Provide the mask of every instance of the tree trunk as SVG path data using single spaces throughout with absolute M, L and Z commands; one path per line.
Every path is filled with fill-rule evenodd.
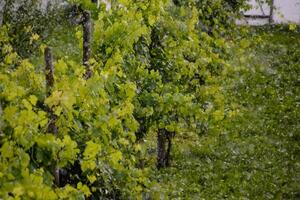
M 54 70 L 53 61 L 52 52 L 51 48 L 47 47 L 46 46 L 44 54 L 45 64 L 46 65 L 45 67 L 46 73 L 45 71 L 46 79 L 46 92 L 48 98 L 51 95 L 54 84 Z M 56 135 L 58 134 L 58 129 L 56 125 L 57 116 L 54 113 L 52 109 L 53 108 L 48 108 L 49 121 L 47 129 L 49 133 Z M 55 180 L 55 185 L 58 186 L 60 185 L 60 180 L 59 169 L 55 164 L 53 171 L 54 176 Z
M 157 167 L 158 169 L 166 167 L 165 163 L 166 149 L 165 147 L 166 143 L 166 138 L 165 131 L 163 129 L 159 129 L 157 135 Z
M 46 72 L 45 71 L 46 77 L 46 91 L 47 97 L 51 95 L 52 89 L 54 85 L 54 70 L 53 61 L 52 52 L 51 48 L 47 47 L 46 46 L 44 53 L 45 64 L 45 68 Z
M 270 3 L 270 13 L 269 20 L 269 24 L 272 24 L 273 23 L 273 19 L 274 5 L 274 0 L 271 0 Z
M 91 56 L 91 42 L 92 28 L 91 17 L 91 13 L 88 11 L 84 11 L 83 14 L 82 18 L 83 36 L 83 64 L 86 68 L 86 72 L 84 76 L 85 79 L 89 79 L 92 75 L 92 71 L 89 64 L 89 60 Z
M 6 1 L 4 0 L 3 1 L 1 0 L 0 3 L 0 26 L 2 26 L 3 22 L 4 12 Z
M 46 93 L 48 98 L 51 95 L 54 84 L 54 70 L 53 61 L 52 52 L 51 48 L 47 47 L 46 46 L 44 54 L 46 67 Z M 50 121 L 48 125 L 48 132 L 57 135 L 58 131 L 56 124 L 56 117 L 51 108 L 49 108 L 48 111 L 50 117 Z
M 157 167 L 158 169 L 168 167 L 170 164 L 170 155 L 172 144 L 172 138 L 174 134 L 174 133 L 169 132 L 164 129 L 159 129 L 157 135 Z
M 166 167 L 169 167 L 170 165 L 170 154 L 172 146 L 172 141 L 173 133 L 168 132 L 167 137 L 168 146 L 167 148 L 166 157 L 165 161 L 166 159 Z

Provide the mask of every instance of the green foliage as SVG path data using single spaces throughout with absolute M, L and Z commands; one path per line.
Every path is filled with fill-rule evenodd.
M 298 195 L 297 177 L 288 172 L 297 170 L 299 165 L 297 156 L 299 135 L 297 133 L 298 105 L 295 99 L 299 58 L 297 46 L 291 49 L 265 44 L 259 36 L 255 41 L 244 38 L 247 28 L 238 28 L 233 23 L 241 8 L 248 8 L 244 1 L 204 1 L 190 0 L 186 1 L 156 0 L 141 1 L 133 0 L 114 0 L 109 11 L 86 0 L 69 1 L 78 5 L 80 9 L 92 10 L 94 20 L 93 53 L 89 63 L 94 75 L 86 81 L 83 77 L 85 69 L 80 63 L 76 46 L 71 58 L 64 54 L 64 48 L 59 49 L 55 64 L 55 83 L 50 96 L 46 96 L 45 75 L 39 64 L 32 64 L 22 52 L 32 48 L 19 42 L 20 35 L 10 35 L 26 28 L 26 40 L 33 46 L 41 38 L 43 42 L 53 44 L 58 41 L 44 38 L 43 23 L 50 18 L 45 18 L 32 22 L 28 19 L 0 27 L 0 198 L 7 199 L 108 199 L 177 198 L 231 198 L 292 198 Z M 162 129 L 165 134 L 175 133 L 178 137 L 173 150 L 176 159 L 172 167 L 161 172 L 155 171 L 152 156 L 147 154 L 142 141 L 151 136 Z M 269 63 L 273 57 L 255 58 L 255 51 L 267 56 L 269 50 L 283 56 Z M 49 109 L 54 112 L 58 135 L 47 132 L 52 119 Z M 62 179 L 59 185 L 54 184 L 54 171 L 58 168 Z M 78 27 L 76 34 L 78 43 L 82 43 L 82 33 Z M 37 62 L 42 59 L 33 56 L 32 60 Z M 68 37 L 75 30 L 69 27 Z M 232 28 L 237 28 L 234 34 L 229 34 Z M 34 31 L 35 25 L 43 21 Z M 162 187 L 158 182 L 167 183 Z M 259 48 L 251 50 L 256 44 Z M 57 31 L 57 36 L 64 31 Z M 188 155 L 193 154 L 191 161 Z M 43 51 L 44 45 L 39 48 Z
M 54 3 L 50 3 L 52 5 L 44 10 L 40 7 L 41 1 L 39 0 L 28 0 L 24 1 L 16 0 L 5 0 L 5 5 L 3 9 L 3 22 L 5 25 L 9 25 L 9 32 L 11 43 L 16 51 L 21 57 L 26 58 L 38 52 L 38 48 L 41 43 L 41 39 L 46 39 L 49 35 L 59 24 L 63 24 L 66 26 L 68 23 L 64 10 L 64 8 L 61 8 Z
M 198 22 L 198 11 L 196 7 L 176 7 L 171 1 L 153 1 L 136 3 L 129 1 L 124 1 L 122 7 L 118 4 L 112 6 L 112 11 L 100 13 L 99 18 L 95 23 L 95 29 L 94 48 L 97 53 L 96 59 L 103 63 L 102 68 L 115 67 L 121 77 L 128 78 L 137 85 L 138 94 L 134 101 L 134 113 L 140 124 L 139 132 L 137 136 L 140 137 L 151 130 L 166 129 L 173 132 L 182 133 L 188 131 L 200 131 L 209 114 L 222 108 L 222 95 L 217 92 L 221 89 L 217 86 L 216 78 L 226 66 L 224 61 L 214 50 L 214 42 L 212 37 L 205 33 L 200 33 L 196 26 Z M 222 47 L 224 39 L 219 39 L 216 44 Z M 205 109 L 204 104 L 210 104 L 212 109 Z
M 220 54 L 226 50 L 225 40 L 216 35 L 212 36 L 198 29 L 200 10 L 195 5 L 175 6 L 172 1 L 162 1 L 154 0 L 142 2 L 128 0 L 112 2 L 112 9 L 106 13 L 103 8 L 94 22 L 94 58 L 89 61 L 94 73 L 93 77 L 88 80 L 83 80 L 84 68 L 71 59 L 59 59 L 55 64 L 55 85 L 50 96 L 46 98 L 43 70 L 33 65 L 27 60 L 22 60 L 13 49 L 14 42 L 8 37 L 4 37 L 1 45 L 5 46 L 2 51 L 0 96 L 3 113 L 1 117 L 1 130 L 5 131 L 3 142 L 12 142 L 30 158 L 25 164 L 16 167 L 17 173 L 9 168 L 13 161 L 8 158 L 19 159 L 18 155 L 12 154 L 3 162 L 3 180 L 2 184 L 11 183 L 12 187 L 3 189 L 1 196 L 8 197 L 14 189 L 12 182 L 18 182 L 21 191 L 13 196 L 41 198 L 35 188 L 27 189 L 24 184 L 28 178 L 22 175 L 22 170 L 26 170 L 29 177 L 37 171 L 41 171 L 38 184 L 53 194 L 53 198 L 64 198 L 71 195 L 75 198 L 103 196 L 107 198 L 124 197 L 140 198 L 150 185 L 146 176 L 147 169 L 136 168 L 139 158 L 140 147 L 135 144 L 137 136 L 140 140 L 146 134 L 161 129 L 180 134 L 188 132 L 206 133 L 209 121 L 221 121 L 224 117 L 224 100 L 219 83 L 223 74 L 228 66 Z M 66 171 L 67 184 L 53 190 L 53 169 L 54 165 Z M 52 109 L 57 118 L 56 125 L 59 131 L 57 136 L 50 135 L 46 130 L 51 120 L 46 108 Z M 85 8 L 89 8 L 87 1 L 75 1 Z M 0 35 L 8 35 L 9 29 L 4 26 Z M 79 30 L 76 35 L 82 35 Z M 14 176 L 10 177 L 11 172 Z
M 71 60 L 60 60 L 56 63 L 55 84 L 51 96 L 46 97 L 44 73 L 39 67 L 35 67 L 27 60 L 21 60 L 8 43 L 9 38 L 1 38 L 1 45 L 8 46 L 1 51 L 4 58 L 1 62 L 0 89 L 1 111 L 0 123 L 1 127 L 0 186 L 0 196 L 5 199 L 14 198 L 54 199 L 70 197 L 78 198 L 103 196 L 109 198 L 113 196 L 126 197 L 139 197 L 146 182 L 144 170 L 135 168 L 136 160 L 134 155 L 138 152 L 135 146 L 135 135 L 138 125 L 133 116 L 133 107 L 132 103 L 136 88 L 134 84 L 129 81 L 119 79 L 113 68 L 94 70 L 94 76 L 87 81 L 83 79 L 84 67 Z M 69 183 L 59 188 L 53 188 L 53 174 L 52 170 L 54 165 L 69 173 L 63 177 Z M 46 132 L 50 117 L 45 106 L 50 107 L 57 117 L 57 125 L 59 132 L 57 137 Z M 7 35 L 5 27 L 1 27 L 1 35 Z
M 199 138 L 192 134 L 186 135 L 175 139 L 175 147 L 173 151 L 174 159 L 172 167 L 160 172 L 156 172 L 153 176 L 159 180 L 160 184 L 152 188 L 152 193 L 157 193 L 166 197 L 182 199 L 293 199 L 299 198 L 299 148 L 299 113 L 298 96 L 299 92 L 298 81 L 300 56 L 299 51 L 299 33 L 294 33 L 287 30 L 270 29 L 253 30 L 249 38 L 244 38 L 232 46 L 231 50 L 236 56 L 232 57 L 230 61 L 234 67 L 228 75 L 227 79 L 223 82 L 225 91 L 225 118 L 216 124 L 211 124 L 211 128 L 207 134 Z

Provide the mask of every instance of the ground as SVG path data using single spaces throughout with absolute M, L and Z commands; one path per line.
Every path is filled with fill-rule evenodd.
M 300 139 L 299 126 L 300 112 L 299 108 L 300 82 L 300 33 L 295 33 L 278 28 L 260 28 L 252 30 L 248 39 L 254 43 L 243 51 L 235 52 L 237 56 L 230 61 L 234 69 L 231 76 L 224 84 L 224 89 L 228 99 L 228 104 L 238 108 L 238 114 L 234 117 L 224 119 L 217 129 L 213 127 L 205 135 L 183 134 L 176 137 L 174 142 L 172 166 L 164 170 L 156 171 L 152 177 L 159 182 L 153 188 L 152 192 L 162 199 L 300 199 Z M 152 152 L 153 160 L 155 155 L 151 149 L 155 149 L 155 141 L 153 136 L 148 136 L 148 151 Z

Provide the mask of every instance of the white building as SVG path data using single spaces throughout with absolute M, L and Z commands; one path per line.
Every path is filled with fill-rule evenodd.
M 293 23 L 300 24 L 300 0 L 273 0 L 273 7 L 267 4 L 262 4 L 258 2 L 260 1 L 254 0 L 249 0 L 250 5 L 252 5 L 252 9 L 244 13 L 245 17 L 242 21 L 242 23 L 247 23 L 251 25 L 261 25 L 269 23 L 280 24 Z

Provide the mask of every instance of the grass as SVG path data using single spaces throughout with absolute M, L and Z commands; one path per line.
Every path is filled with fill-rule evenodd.
M 236 69 L 231 76 L 224 84 L 226 91 L 229 107 L 233 104 L 241 110 L 236 117 L 223 120 L 221 128 L 216 131 L 210 131 L 206 135 L 196 136 L 192 134 L 176 137 L 172 154 L 173 158 L 171 168 L 155 172 L 154 177 L 158 183 L 151 192 L 160 194 L 159 199 L 300 199 L 300 142 L 299 125 L 300 113 L 299 104 L 300 100 L 299 96 L 300 59 L 300 34 L 276 28 L 277 29 L 252 29 L 252 38 L 248 38 L 255 44 L 236 54 L 238 55 L 230 61 L 233 67 L 244 66 L 240 69 Z M 149 145 L 153 149 L 155 145 L 153 141 Z M 154 139 L 151 135 L 149 141 Z

